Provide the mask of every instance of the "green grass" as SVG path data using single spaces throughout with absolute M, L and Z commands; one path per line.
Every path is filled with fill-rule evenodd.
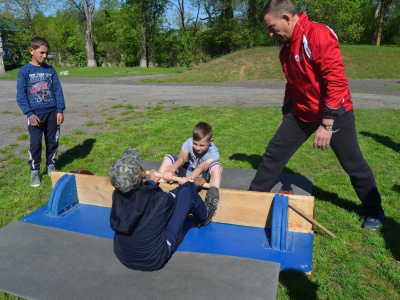
M 20 134 L 22 135 L 18 136 L 17 140 L 28 140 L 29 138 L 29 134 Z
M 400 131 L 396 125 L 399 121 L 398 110 L 382 109 L 375 110 L 357 109 L 356 114 L 360 146 L 376 177 L 378 187 L 382 195 L 386 218 L 384 227 L 376 232 L 360 229 L 363 211 L 349 180 L 339 165 L 332 150 L 322 151 L 313 148 L 311 139 L 305 143 L 287 164 L 285 172 L 314 177 L 313 193 L 315 197 L 315 219 L 337 235 L 338 239 L 334 240 L 317 227 L 315 229 L 312 274 L 308 276 L 285 272 L 280 273 L 277 299 L 400 299 L 400 219 L 400 183 L 398 173 L 400 157 Z M 120 155 L 126 147 L 136 147 L 141 151 L 142 159 L 161 161 L 165 153 L 178 153 L 183 141 L 190 136 L 194 125 L 199 121 L 209 122 L 213 125 L 215 142 L 220 151 L 222 164 L 228 168 L 254 169 L 258 166 L 267 142 L 275 132 L 280 120 L 280 109 L 276 107 L 243 108 L 239 106 L 218 108 L 177 107 L 167 111 L 160 105 L 142 111 L 128 124 L 122 124 L 122 120 L 117 117 L 107 120 L 109 130 L 90 137 L 78 135 L 61 137 L 60 144 L 68 146 L 68 150 L 59 153 L 56 166 L 61 172 L 76 169 L 89 169 L 96 175 L 107 176 L 108 168 Z M 0 155 L 0 228 L 13 220 L 17 220 L 47 203 L 51 190 L 50 178 L 44 176 L 41 188 L 30 188 L 25 155 L 14 155 L 12 149 L 17 145 L 1 148 Z
M 158 74 L 171 74 L 165 78 L 144 79 L 140 82 L 210 82 L 255 81 L 275 82 L 284 80 L 284 78 L 278 56 L 279 47 L 257 47 L 251 49 L 239 51 L 219 58 L 214 59 L 209 62 L 190 69 L 178 68 L 160 68 L 156 67 L 152 68 L 119 68 L 115 67 L 111 68 L 104 67 L 94 68 L 85 67 L 81 68 L 56 67 L 57 72 L 64 71 L 69 71 L 70 75 L 64 77 L 115 77 L 138 76 Z M 379 47 L 364 45 L 342 45 L 341 48 L 346 74 L 349 78 L 370 79 L 393 79 L 400 78 L 400 47 L 389 47 L 383 46 Z M 16 79 L 18 74 L 19 69 L 6 72 L 6 76 L 0 77 L 0 79 Z
M 222 57 L 179 74 L 170 75 L 165 78 L 147 79 L 142 80 L 142 82 L 221 82 L 244 81 L 258 81 L 273 82 L 285 80 L 280 64 L 278 55 L 279 51 L 279 47 L 257 47 L 250 49 L 236 52 Z M 341 46 L 343 61 L 346 68 L 345 73 L 349 78 L 370 79 L 393 79 L 400 78 L 400 47 L 384 47 L 364 46 L 344 45 Z
M 69 76 L 58 76 L 61 78 L 68 77 L 66 78 L 75 77 L 118 77 L 141 76 L 159 74 L 164 74 L 179 73 L 183 71 L 183 68 L 179 67 L 164 68 L 156 67 L 151 68 L 129 67 L 119 68 L 121 67 L 100 67 L 96 68 L 84 67 L 54 67 L 59 75 L 61 71 L 69 71 Z M 1 76 L 0 79 L 16 80 L 18 76 L 19 68 L 17 68 L 6 72 L 6 76 Z

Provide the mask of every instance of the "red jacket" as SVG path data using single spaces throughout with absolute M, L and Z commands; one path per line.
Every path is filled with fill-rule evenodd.
M 348 81 L 344 73 L 344 67 L 337 37 L 333 31 L 325 25 L 309 21 L 306 13 L 300 13 L 298 22 L 295 27 L 289 42 L 281 44 L 280 54 L 279 54 L 283 70 L 287 80 L 284 103 L 291 98 L 293 102 L 292 113 L 301 120 L 307 122 L 315 122 L 319 121 L 323 118 L 333 119 L 342 112 L 351 110 L 353 106 L 350 93 L 348 86 Z

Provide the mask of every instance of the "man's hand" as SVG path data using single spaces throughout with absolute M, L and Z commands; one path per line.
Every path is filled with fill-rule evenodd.
M 329 148 L 330 142 L 332 135 L 332 131 L 329 131 L 324 128 L 324 127 L 321 126 L 320 125 L 315 134 L 313 145 L 314 148 L 319 148 L 322 150 Z
M 36 127 L 40 127 L 40 124 L 41 120 L 34 114 L 33 114 L 28 118 L 29 120 L 29 124 L 32 126 Z
M 64 120 L 63 113 L 57 113 L 57 125 L 61 125 L 62 124 Z
M 153 169 L 150 171 L 149 178 L 149 179 L 156 183 L 157 184 L 160 179 L 161 178 L 156 177 L 154 173 L 157 173 L 158 171 Z

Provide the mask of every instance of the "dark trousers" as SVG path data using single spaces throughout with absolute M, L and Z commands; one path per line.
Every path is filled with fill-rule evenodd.
M 57 111 L 40 114 L 36 114 L 41 121 L 40 126 L 36 127 L 32 126 L 28 123 L 28 130 L 30 137 L 29 160 L 30 170 L 40 170 L 41 159 L 42 149 L 42 140 L 43 134 L 45 139 L 46 153 L 46 165 L 54 164 L 58 148 L 58 142 L 60 134 L 60 127 L 57 123 Z
M 177 199 L 175 209 L 171 217 L 165 230 L 165 235 L 170 247 L 170 254 L 176 250 L 176 243 L 182 230 L 184 222 L 188 213 L 191 213 L 196 219 L 200 220 L 204 220 L 207 216 L 207 209 L 203 201 L 196 191 L 189 187 L 185 187 L 180 189 L 178 194 L 176 195 Z
M 381 197 L 378 191 L 373 173 L 368 164 L 363 157 L 358 143 L 355 124 L 355 119 L 353 110 L 352 110 L 334 119 L 333 133 L 330 144 L 342 167 L 349 176 L 353 187 L 362 203 L 367 216 L 376 217 L 384 212 L 381 206 Z M 316 130 L 319 126 L 321 122 L 303 122 L 290 113 L 285 116 L 281 125 L 269 143 L 263 156 L 262 161 L 250 186 L 250 190 L 269 192 L 288 161 L 297 150 Z

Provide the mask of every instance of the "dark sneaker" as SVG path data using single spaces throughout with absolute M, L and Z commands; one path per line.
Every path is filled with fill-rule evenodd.
M 366 217 L 364 220 L 362 227 L 365 229 L 372 230 L 376 230 L 380 227 L 382 226 L 383 218 L 384 220 L 384 216 L 383 214 L 375 218 L 373 217 Z
M 207 210 L 208 214 L 206 219 L 202 221 L 199 225 L 204 226 L 208 225 L 211 221 L 213 216 L 215 215 L 217 207 L 218 207 L 219 199 L 219 193 L 218 188 L 217 188 L 213 186 L 207 191 L 206 196 L 204 202 L 207 208 Z
M 41 184 L 40 176 L 40 172 L 36 170 L 35 171 L 31 171 L 31 178 L 30 185 L 33 187 L 39 187 Z
M 51 172 L 55 172 L 57 171 L 54 164 L 51 164 L 47 166 L 47 174 L 50 175 L 51 175 Z

